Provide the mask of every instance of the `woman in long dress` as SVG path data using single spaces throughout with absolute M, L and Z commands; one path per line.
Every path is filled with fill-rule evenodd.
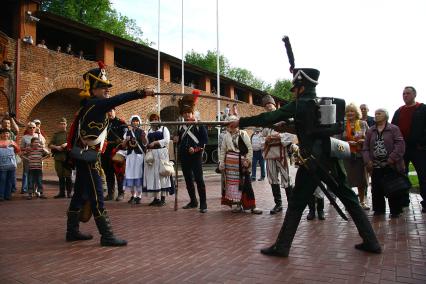
M 125 178 L 123 184 L 124 187 L 131 192 L 131 197 L 128 202 L 131 204 L 140 204 L 141 202 L 143 181 L 143 170 L 144 152 L 144 148 L 147 144 L 146 133 L 141 129 L 139 127 L 141 123 L 141 118 L 137 115 L 133 115 L 130 119 L 130 123 L 131 125 L 127 131 L 124 136 L 124 140 L 123 145 L 126 150 L 127 148 L 126 163 Z
M 170 134 L 168 128 L 164 126 L 151 126 L 147 133 L 148 142 L 147 151 L 152 152 L 153 160 L 145 160 L 144 165 L 144 185 L 143 192 L 145 196 L 154 197 L 153 201 L 148 205 L 153 206 L 163 206 L 166 204 L 165 199 L 168 194 L 173 191 L 173 188 L 170 176 L 164 176 L 160 175 L 160 168 L 161 160 L 169 161 L 169 154 L 168 149 L 170 138 Z M 150 122 L 155 122 L 160 120 L 158 113 L 151 113 L 148 118 Z
M 228 130 L 225 135 L 221 144 L 220 159 L 219 169 L 225 173 L 225 187 L 222 196 L 221 204 L 230 206 L 235 205 L 237 206 L 231 212 L 237 213 L 246 210 L 250 210 L 254 214 L 262 214 L 262 211 L 256 207 L 254 193 L 251 184 L 250 170 L 253 153 L 250 138 L 246 131 L 233 128 L 228 126 Z M 238 120 L 236 116 L 231 115 L 228 119 L 228 121 Z

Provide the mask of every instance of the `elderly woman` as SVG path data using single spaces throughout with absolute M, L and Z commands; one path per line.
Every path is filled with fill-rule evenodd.
M 231 211 L 233 212 L 241 212 L 250 209 L 253 214 L 262 214 L 261 210 L 256 208 L 254 193 L 251 185 L 250 170 L 251 162 L 253 154 L 250 138 L 246 131 L 228 126 L 227 131 L 223 138 L 221 145 L 219 169 L 225 172 L 225 183 L 224 190 L 222 194 L 222 200 L 221 204 L 231 206 L 236 205 L 238 206 Z M 234 121 L 238 119 L 236 116 L 231 115 L 227 120 L 230 121 Z
M 143 130 L 139 128 L 141 123 L 141 118 L 137 115 L 133 115 L 130 119 L 130 123 L 131 125 L 127 131 L 124 135 L 123 147 L 127 150 L 126 160 L 125 175 L 123 186 L 131 192 L 131 197 L 128 202 L 131 204 L 140 204 L 141 202 L 143 181 L 143 170 L 144 152 L 144 148 L 147 144 L 146 134 Z
M 154 198 L 152 202 L 148 205 L 153 206 L 164 206 L 166 203 L 165 198 L 172 189 L 172 185 L 170 176 L 164 176 L 160 175 L 160 165 L 162 160 L 165 160 L 169 161 L 169 156 L 168 147 L 170 139 L 170 134 L 168 128 L 164 126 L 159 127 L 157 126 L 151 126 L 147 133 L 148 142 L 147 151 L 151 151 L 153 158 L 152 162 L 145 160 L 144 165 L 144 195 Z M 155 122 L 160 120 L 160 117 L 158 113 L 151 113 L 148 118 L 150 122 Z
M 368 128 L 366 121 L 361 120 L 361 112 L 358 106 L 352 103 L 351 103 L 346 106 L 345 113 L 346 118 L 345 129 L 342 135 L 342 139 L 348 141 L 350 147 L 352 159 L 344 160 L 344 165 L 347 172 L 348 181 L 351 187 L 357 187 L 361 207 L 366 210 L 370 210 L 365 201 L 366 191 L 368 187 L 368 180 L 361 152 L 365 137 L 365 134 Z
M 372 202 L 374 215 L 381 215 L 385 214 L 386 208 L 384 190 L 381 185 L 381 181 L 388 172 L 395 170 L 403 174 L 405 170 L 404 158 L 405 146 L 403 137 L 398 127 L 388 122 L 389 117 L 388 112 L 384 109 L 380 108 L 375 111 L 375 124 L 367 131 L 365 141 L 363 145 L 363 157 L 367 170 L 371 173 L 372 187 Z M 402 206 L 400 200 L 401 196 L 390 196 L 388 200 L 390 211 L 390 218 L 398 218 L 402 211 Z

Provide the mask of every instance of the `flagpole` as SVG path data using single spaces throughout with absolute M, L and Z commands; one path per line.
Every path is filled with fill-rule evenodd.
M 184 45 L 183 41 L 184 37 L 183 38 L 184 26 L 184 0 L 182 0 L 181 3 L 181 59 L 182 57 L 181 66 L 181 73 L 182 71 L 181 78 L 181 92 L 184 93 Z
M 160 4 L 161 0 L 158 0 L 158 32 L 157 39 L 158 43 L 157 62 L 158 66 L 157 67 L 157 92 L 161 93 L 161 71 L 160 44 Z M 158 114 L 160 114 L 161 108 L 161 97 L 159 94 L 157 97 L 157 110 Z
M 220 123 L 221 119 L 220 114 L 220 106 L 221 108 L 220 101 L 220 63 L 219 42 L 219 0 L 216 0 L 216 28 L 217 32 L 216 36 L 217 40 L 217 44 L 216 48 L 217 52 L 217 59 L 216 57 L 217 65 L 217 71 L 216 69 L 217 75 L 217 85 L 216 89 L 218 101 L 217 99 L 217 119 Z M 218 146 L 217 152 L 219 158 L 219 153 L 220 149 L 219 140 L 221 130 L 218 127 L 218 132 L 217 136 Z

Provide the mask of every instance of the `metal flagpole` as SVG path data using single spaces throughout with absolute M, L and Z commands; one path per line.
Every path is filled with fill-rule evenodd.
M 218 101 L 217 99 L 217 120 L 219 121 L 221 120 L 220 113 L 220 106 L 221 108 L 220 101 L 220 62 L 219 41 L 219 0 L 216 0 L 216 28 L 217 32 L 216 36 L 217 40 L 217 48 L 216 46 L 217 54 L 217 59 L 216 57 L 217 65 L 217 71 L 216 69 L 217 75 L 217 85 L 216 89 Z M 219 141 L 221 130 L 219 127 L 217 136 L 218 146 L 217 151 L 218 157 L 219 159 L 219 154 L 220 148 Z
M 184 23 L 184 0 L 182 0 L 181 3 L 181 60 L 181 92 L 184 93 L 184 45 L 183 41 Z
M 161 0 L 158 0 L 158 32 L 157 39 L 158 43 L 157 62 L 158 66 L 157 67 L 157 92 L 160 93 L 161 91 L 161 73 L 160 68 L 161 70 L 160 53 L 160 10 L 161 4 L 160 6 Z M 158 114 L 160 114 L 161 108 L 161 96 L 159 95 L 157 95 L 157 110 Z

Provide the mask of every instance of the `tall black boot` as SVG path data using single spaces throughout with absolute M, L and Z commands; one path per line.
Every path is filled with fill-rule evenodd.
M 315 219 L 315 197 L 316 196 L 312 195 L 308 202 L 309 212 L 307 216 L 307 220 L 311 220 Z
M 127 245 L 127 241 L 119 239 L 116 238 L 113 233 L 112 228 L 109 217 L 108 216 L 106 210 L 104 210 L 102 214 L 102 215 L 95 217 L 95 221 L 98 229 L 101 235 L 101 246 L 123 246 Z
M 79 223 L 80 211 L 68 211 L 67 214 L 68 218 L 67 219 L 67 224 L 66 241 L 69 242 L 81 240 L 89 240 L 93 238 L 93 236 L 89 234 L 84 234 L 79 231 Z
M 261 249 L 261 253 L 267 255 L 274 256 L 287 257 L 289 254 L 290 248 L 296 232 L 302 215 L 303 211 L 293 209 L 289 208 L 286 212 L 285 218 L 283 224 L 276 241 L 275 244 L 270 247 L 263 249 Z
M 324 209 L 324 199 L 322 198 L 316 198 L 317 203 L 317 207 L 318 219 L 321 220 L 325 220 Z
M 289 203 L 290 200 L 293 192 L 293 188 L 291 185 L 289 186 L 286 188 L 285 187 L 285 191 L 287 199 L 287 203 Z
M 279 184 L 272 184 L 271 186 L 275 204 L 274 208 L 270 210 L 270 214 L 272 215 L 282 211 L 282 204 L 281 193 L 281 189 Z
M 198 186 L 197 184 L 197 190 L 199 195 L 200 201 L 200 208 L 199 208 L 201 213 L 206 213 L 207 211 L 206 191 L 206 190 L 205 186 Z
M 358 230 L 359 234 L 363 240 L 363 243 L 355 245 L 355 248 L 361 250 L 374 253 L 381 253 L 381 247 L 377 239 L 374 231 L 364 211 L 361 206 L 357 203 L 351 203 L 345 207 L 352 218 Z
M 187 185 L 187 188 L 188 194 L 190 198 L 190 202 L 187 205 L 183 206 L 183 209 L 187 209 L 196 208 L 198 207 L 198 203 L 195 192 L 195 188 L 193 184 L 194 183 Z
M 65 186 L 67 194 L 67 198 L 71 198 L 72 186 L 72 181 L 71 177 L 66 177 L 65 180 Z
M 59 193 L 55 196 L 53 197 L 56 198 L 64 198 L 65 196 L 65 178 L 63 177 L 59 177 Z

